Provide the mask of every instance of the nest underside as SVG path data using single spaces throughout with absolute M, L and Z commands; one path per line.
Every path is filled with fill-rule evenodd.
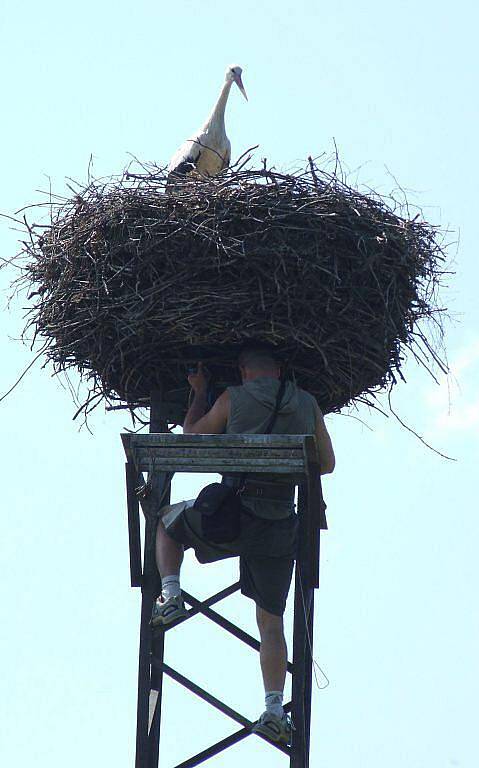
M 43 339 L 44 351 L 57 373 L 74 368 L 80 371 L 88 387 L 85 411 L 104 399 L 134 407 L 148 404 L 152 390 L 159 389 L 184 409 L 187 400 L 186 367 L 201 358 L 218 384 L 236 383 L 235 356 L 239 345 L 250 337 L 274 343 L 297 383 L 315 395 L 324 413 L 338 410 L 353 401 L 371 401 L 377 391 L 397 381 L 407 348 L 427 367 L 443 364 L 421 321 L 429 318 L 440 329 L 437 289 L 444 269 L 444 256 L 436 229 L 423 221 L 404 218 L 379 196 L 362 194 L 311 164 L 307 172 L 281 175 L 268 170 L 230 170 L 211 180 L 194 179 L 165 190 L 165 174 L 160 170 L 90 184 L 69 199 L 52 206 L 51 223 L 44 229 L 30 228 L 23 275 L 35 304 L 29 308 L 26 331 Z

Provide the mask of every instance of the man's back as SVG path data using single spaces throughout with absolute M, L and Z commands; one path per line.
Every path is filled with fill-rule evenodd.
M 276 377 L 263 376 L 244 382 L 242 386 L 229 387 L 230 407 L 226 428 L 226 434 L 261 434 L 265 432 L 275 406 L 281 381 Z M 314 434 L 316 425 L 316 404 L 312 396 L 288 380 L 285 386 L 280 408 L 272 430 L 272 434 Z M 255 475 L 250 475 L 245 478 L 256 483 L 282 483 L 291 488 L 290 499 L 272 501 L 265 488 L 265 498 L 261 499 L 243 497 L 243 504 L 259 517 L 269 519 L 280 519 L 288 517 L 292 514 L 294 493 L 290 478 L 286 475 L 262 473 Z
M 275 405 L 280 383 L 280 379 L 267 376 L 263 376 L 252 380 L 244 382 L 241 386 L 227 387 L 230 398 L 230 410 L 225 432 L 232 434 L 261 434 L 265 431 Z M 272 430 L 273 434 L 314 434 L 316 425 L 316 411 L 314 397 L 291 382 L 287 380 L 280 408 Z

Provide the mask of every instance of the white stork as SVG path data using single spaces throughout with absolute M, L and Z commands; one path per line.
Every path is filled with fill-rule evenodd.
M 173 156 L 169 164 L 167 186 L 171 186 L 178 177 L 184 176 L 195 170 L 199 173 L 206 176 L 214 176 L 220 172 L 229 165 L 231 154 L 231 144 L 226 134 L 224 117 L 226 105 L 232 84 L 235 83 L 247 101 L 247 96 L 241 79 L 242 69 L 238 66 L 231 66 L 226 70 L 225 81 L 218 99 L 209 118 L 203 126 L 194 136 L 183 143 Z

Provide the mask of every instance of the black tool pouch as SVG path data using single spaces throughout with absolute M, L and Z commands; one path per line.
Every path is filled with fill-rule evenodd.
M 239 537 L 241 528 L 241 501 L 238 489 L 219 483 L 213 483 L 202 489 L 195 501 L 194 507 L 200 511 L 201 517 L 202 534 L 208 540 L 214 543 L 224 543 L 231 542 Z

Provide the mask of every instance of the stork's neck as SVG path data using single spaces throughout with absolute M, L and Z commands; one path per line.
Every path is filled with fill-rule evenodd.
M 226 105 L 232 84 L 232 81 L 226 81 L 223 86 L 218 99 L 207 121 L 206 125 L 211 126 L 215 125 L 224 129 L 224 118 Z

